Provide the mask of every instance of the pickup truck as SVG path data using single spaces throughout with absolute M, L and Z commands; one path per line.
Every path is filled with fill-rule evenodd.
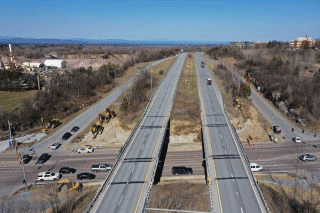
M 93 164 L 91 168 L 91 169 L 93 172 L 104 171 L 110 171 L 112 169 L 112 165 L 110 164 Z

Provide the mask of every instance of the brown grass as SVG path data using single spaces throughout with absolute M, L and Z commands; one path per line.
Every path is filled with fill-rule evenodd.
M 182 182 L 177 182 L 169 184 L 161 185 L 154 185 L 152 189 L 150 199 L 149 208 L 158 208 L 179 210 L 202 211 L 210 211 L 210 205 L 209 190 L 206 184 Z M 150 213 L 158 211 L 147 211 Z
M 0 91 L 0 111 L 2 110 L 4 111 L 11 112 L 18 108 L 22 106 L 24 100 L 31 99 L 35 95 L 37 91 L 36 90 L 32 90 L 30 91 L 20 92 L 16 92 Z
M 172 125 L 173 134 L 181 134 L 181 131 L 183 131 L 183 134 L 194 133 L 196 128 L 198 132 L 200 128 L 200 110 L 198 93 L 198 89 L 196 71 L 194 57 L 194 55 L 189 55 L 186 60 L 183 69 L 182 75 L 180 80 L 176 97 L 171 113 L 172 119 L 172 124 L 178 123 L 179 125 Z

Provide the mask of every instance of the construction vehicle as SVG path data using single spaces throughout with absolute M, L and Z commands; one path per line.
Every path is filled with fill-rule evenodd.
M 93 135 L 93 139 L 94 137 L 95 139 L 100 132 L 101 135 L 104 129 L 104 127 L 100 124 L 95 124 L 91 127 L 91 131 Z
M 237 97 L 233 96 L 233 105 L 235 108 L 241 110 L 239 111 L 243 111 L 243 105 Z
M 48 129 L 53 128 L 55 128 L 61 124 L 63 123 L 58 119 L 54 119 L 50 120 L 42 118 L 41 119 L 42 128 L 44 131 L 48 131 Z
M 106 113 L 106 118 L 108 121 L 112 118 L 116 117 L 116 115 L 115 111 L 111 110 L 108 108 L 107 107 L 105 111 Z
M 12 49 L 12 47 L 10 43 L 9 45 L 9 55 L 10 61 L 9 59 L 9 64 L 6 65 L 5 68 L 10 70 L 11 69 L 17 69 L 16 60 L 16 59 L 13 54 Z
M 57 183 L 59 184 L 58 189 L 59 193 L 63 188 L 65 188 L 69 191 L 78 190 L 76 191 L 81 191 L 83 187 L 83 184 L 79 182 L 73 182 L 69 179 L 64 177 L 59 180 L 58 181 Z

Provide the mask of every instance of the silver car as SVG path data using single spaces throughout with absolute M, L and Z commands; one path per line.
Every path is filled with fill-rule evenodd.
M 317 160 L 317 157 L 315 155 L 309 154 L 302 154 L 304 155 L 300 155 L 299 158 L 300 160 L 305 161 L 313 161 Z

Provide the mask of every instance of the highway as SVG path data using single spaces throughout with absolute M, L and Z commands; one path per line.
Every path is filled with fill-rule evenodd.
M 36 144 L 32 145 L 33 150 L 31 151 L 26 148 L 22 148 L 18 151 L 24 154 L 35 154 L 37 157 L 46 152 L 53 156 L 46 162 L 44 166 L 34 165 L 34 159 L 26 166 L 26 178 L 28 184 L 33 183 L 36 178 L 38 172 L 46 171 L 50 169 L 55 172 L 59 170 L 61 163 L 66 161 L 69 155 L 73 157 L 73 161 L 68 162 L 67 166 L 74 166 L 80 168 L 76 170 L 79 171 L 83 163 L 81 155 L 76 155 L 70 151 L 70 153 L 65 153 L 61 147 L 57 150 L 51 150 L 50 147 L 52 143 L 59 141 L 63 145 L 70 142 L 75 137 L 84 130 L 97 118 L 98 114 L 102 112 L 129 88 L 131 87 L 137 75 L 139 75 L 142 70 L 140 70 L 136 75 L 128 79 L 127 81 L 111 91 L 108 95 L 92 106 L 80 113 L 68 122 L 58 127 L 56 131 L 51 134 L 46 138 Z M 0 158 L 0 195 L 11 194 L 25 185 L 23 183 L 22 185 L 23 175 L 21 167 L 14 152 L 7 151 L 6 153 L 1 153 Z M 80 130 L 67 140 L 61 140 L 62 135 L 66 132 L 70 131 L 75 126 L 79 126 Z M 148 69 L 172 57 L 158 60 L 147 66 Z M 88 161 L 91 163 L 96 163 L 100 161 Z M 112 162 L 117 158 L 111 158 Z M 101 159 L 97 156 L 96 160 Z M 95 153 L 91 154 L 95 156 Z M 118 153 L 117 151 L 113 153 Z M 104 177 L 99 180 L 102 180 Z
M 186 57 L 185 53 L 179 55 L 176 62 L 168 72 L 154 94 L 135 132 L 131 137 L 130 143 L 127 148 L 119 159 L 118 163 L 113 169 L 112 173 L 108 179 L 105 187 L 96 201 L 90 212 L 96 212 L 100 213 L 111 212 L 142 212 L 150 189 L 152 185 L 155 171 L 157 167 L 159 155 L 169 119 L 171 110 L 182 69 Z
M 199 94 L 201 105 L 201 116 L 203 132 L 203 137 L 207 161 L 208 179 L 211 191 L 212 211 L 217 212 L 233 213 L 238 212 L 242 213 L 249 212 L 267 212 L 254 182 L 253 177 L 237 142 L 223 107 L 223 102 L 220 94 L 210 72 L 206 68 L 201 68 L 202 57 L 200 53 L 196 53 L 196 64 L 198 80 Z M 207 85 L 207 78 L 213 79 L 213 85 Z
M 58 130 L 54 132 L 42 141 L 38 143 L 36 147 L 35 146 L 35 151 L 41 155 L 45 150 L 48 146 L 55 142 L 59 142 L 63 144 L 69 142 L 75 137 L 83 130 L 90 126 L 91 123 L 97 118 L 98 114 L 105 110 L 109 106 L 129 88 L 130 88 L 135 80 L 136 76 L 140 74 L 142 70 L 140 70 L 136 75 L 131 77 L 127 81 L 111 91 L 109 94 L 97 103 L 82 112 L 69 122 L 58 127 Z M 66 132 L 70 132 L 74 126 L 79 126 L 80 130 L 66 141 L 61 140 L 62 135 Z M 146 67 L 147 70 L 160 63 L 171 58 L 170 56 L 169 58 L 158 60 L 154 62 Z

